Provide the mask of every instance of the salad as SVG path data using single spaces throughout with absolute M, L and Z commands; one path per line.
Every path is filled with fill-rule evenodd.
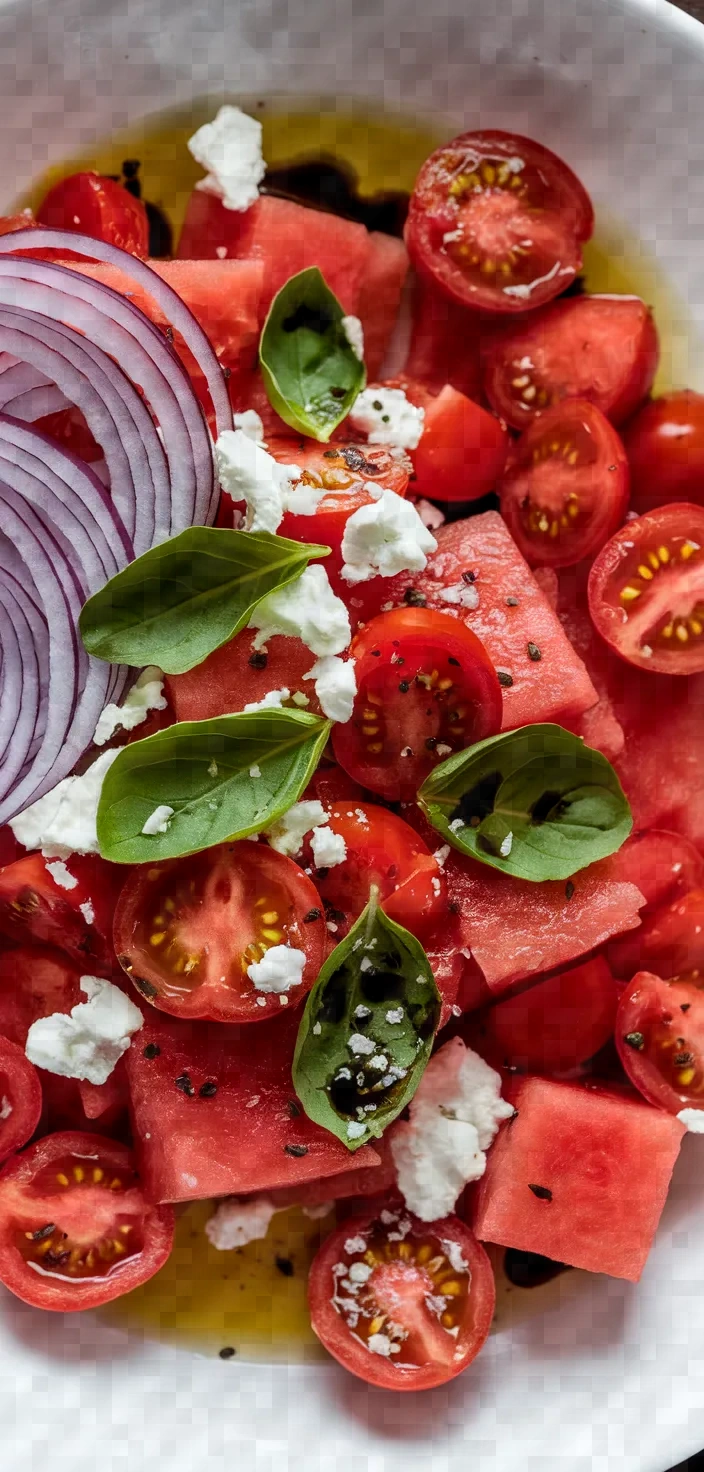
M 60 181 L 37 210 L 0 220 L 0 1160 L 0 1282 L 26 1304 L 63 1312 L 99 1307 L 150 1280 L 167 1261 L 183 1203 L 213 1201 L 206 1236 L 223 1254 L 265 1236 L 276 1212 L 297 1203 L 313 1217 L 338 1212 L 309 1273 L 310 1320 L 322 1344 L 352 1373 L 377 1386 L 416 1391 L 457 1377 L 479 1353 L 492 1325 L 496 1287 L 486 1243 L 506 1248 L 546 1277 L 560 1265 L 639 1280 L 685 1131 L 704 1132 L 701 968 L 704 963 L 704 811 L 699 754 L 704 706 L 704 397 L 690 390 L 650 397 L 660 354 L 653 314 L 639 297 L 587 295 L 580 272 L 594 212 L 582 182 L 544 145 L 500 130 L 467 132 L 438 148 L 420 169 L 401 238 L 268 190 L 259 122 L 227 106 L 189 144 L 205 175 L 192 194 L 175 257 L 167 220 L 143 200 L 135 161 L 116 180 L 85 171 Z

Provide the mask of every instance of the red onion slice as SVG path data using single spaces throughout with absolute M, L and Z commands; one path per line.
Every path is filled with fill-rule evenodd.
M 21 773 L 34 737 L 39 713 L 40 685 L 39 663 L 31 626 L 20 602 L 10 589 L 0 582 L 0 607 L 3 617 L 2 686 L 0 690 L 0 748 L 3 754 L 0 764 L 0 782 L 5 786 L 11 786 Z

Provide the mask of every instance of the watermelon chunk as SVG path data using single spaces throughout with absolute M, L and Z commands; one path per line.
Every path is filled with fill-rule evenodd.
M 408 356 L 402 371 L 404 375 L 421 383 L 433 393 L 439 393 L 447 383 L 468 397 L 478 401 L 482 400 L 481 349 L 480 328 L 482 320 L 477 314 L 446 297 L 430 284 L 419 278 L 414 281 L 412 330 Z
M 424 595 L 429 606 L 461 618 L 485 645 L 496 668 L 504 674 L 504 730 L 539 721 L 565 723 L 577 718 L 599 698 L 585 667 L 566 636 L 558 620 L 499 514 L 491 511 L 441 527 L 437 534 L 438 547 L 422 574 L 402 574 L 392 579 L 377 578 L 379 605 L 403 605 L 406 588 L 413 587 Z M 463 580 L 463 573 L 474 575 L 472 581 Z
M 402 241 L 379 232 L 369 234 L 369 251 L 367 264 L 360 290 L 357 313 L 362 322 L 365 347 L 365 361 L 369 380 L 377 377 L 381 369 L 398 315 L 402 292 L 409 265 L 407 252 Z
M 654 1237 L 685 1128 L 676 1118 L 628 1095 L 602 1089 L 531 1077 L 510 1084 L 508 1092 L 518 1114 L 504 1125 L 488 1155 L 487 1168 L 469 1212 L 472 1225 L 479 1239 L 546 1256 L 569 1265 L 633 1281 L 639 1279 Z
M 166 677 L 166 691 L 177 721 L 205 720 L 220 715 L 243 710 L 246 704 L 260 701 L 272 690 L 285 688 L 306 695 L 308 702 L 307 709 L 316 714 L 322 714 L 315 692 L 313 680 L 304 680 L 316 658 L 300 639 L 278 635 L 268 638 L 266 662 L 262 668 L 250 664 L 253 648 L 254 631 L 244 629 L 233 639 L 213 652 L 200 665 L 185 673 Z
M 184 1022 L 149 1009 L 143 1029 L 126 1056 L 132 1123 L 140 1174 L 148 1198 L 156 1202 L 183 1201 L 285 1187 L 350 1171 L 350 1155 L 344 1144 L 307 1118 L 296 1102 L 290 1072 L 299 1018 L 294 1015 L 246 1027 Z M 355 1154 L 354 1169 L 380 1165 L 381 1157 L 374 1148 L 365 1145 Z M 215 1093 L 199 1094 L 204 1084 L 216 1085 Z

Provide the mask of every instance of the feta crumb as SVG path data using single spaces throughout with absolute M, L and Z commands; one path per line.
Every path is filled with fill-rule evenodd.
M 312 668 L 303 678 L 315 680 L 315 693 L 325 716 L 332 720 L 343 723 L 351 719 L 357 688 L 354 659 L 342 660 L 336 655 L 329 655 L 318 659 Z
M 166 833 L 170 826 L 170 822 L 175 810 L 167 804 L 161 804 L 155 808 L 146 820 L 141 830 L 142 835 L 153 836 Z
M 260 767 L 256 764 L 255 764 L 249 768 L 249 777 L 255 780 L 261 777 L 261 771 Z
M 367 1242 L 364 1236 L 358 1235 L 345 1240 L 344 1252 L 349 1256 L 365 1252 L 367 1248 Z
M 475 611 L 479 606 L 479 594 L 475 584 L 462 582 L 438 590 L 437 595 L 442 602 Z
M 348 1122 L 346 1131 L 348 1139 L 355 1139 L 360 1138 L 366 1133 L 366 1124 L 353 1121 Z
M 46 864 L 46 870 L 51 876 L 57 886 L 69 891 L 77 887 L 78 881 L 70 872 L 67 867 L 65 862 L 61 860 L 56 860 Z
M 79 905 L 79 909 L 85 920 L 88 925 L 92 925 L 95 920 L 95 914 L 94 907 L 90 899 Z
M 678 1119 L 690 1132 L 698 1134 L 704 1132 L 704 1110 L 700 1110 L 695 1108 L 684 1108 L 676 1114 Z
M 207 171 L 206 177 L 196 183 L 196 188 L 220 197 L 226 209 L 243 212 L 255 203 L 259 195 L 259 185 L 264 177 L 266 166 L 262 153 L 262 124 L 232 105 L 224 105 L 219 110 L 214 120 L 200 127 L 188 142 L 188 148 L 194 159 Z
M 249 713 L 278 708 L 281 708 L 283 701 L 290 698 L 290 690 L 286 687 L 282 687 L 284 688 L 272 690 L 266 693 L 262 699 L 256 702 L 251 702 L 246 704 L 243 709 L 245 713 Z
M 391 577 L 403 571 L 420 572 L 427 566 L 427 555 L 437 550 L 437 541 L 424 526 L 413 504 L 385 488 L 382 495 L 376 502 L 359 507 L 347 520 L 342 542 L 343 567 L 342 575 L 348 583 L 355 584 L 367 581 L 377 575 Z
M 288 497 L 293 490 L 292 481 L 301 478 L 300 468 L 293 465 L 281 465 L 264 448 L 241 429 L 223 431 L 219 436 L 215 446 L 216 467 L 222 489 L 236 501 L 245 501 L 247 506 L 245 525 L 246 531 L 265 531 L 276 533 L 283 517 Z
M 513 841 L 513 833 L 509 832 L 500 844 L 499 852 L 501 856 L 505 858 L 509 856 L 511 852 Z
M 338 654 L 349 646 L 351 635 L 349 615 L 344 603 L 332 590 L 326 570 L 318 563 L 306 568 L 302 574 L 292 582 L 261 600 L 251 617 L 249 627 L 258 630 L 253 647 L 258 650 L 272 636 L 280 635 L 299 638 L 316 656 L 329 656 Z
M 143 1017 L 140 1011 L 120 989 L 104 979 L 82 975 L 80 985 L 88 1000 L 75 1006 L 69 1014 L 58 1013 L 36 1020 L 29 1029 L 25 1050 L 27 1058 L 37 1066 L 61 1076 L 86 1080 L 96 1085 L 104 1084 L 120 1058 L 129 1048 L 132 1035 L 143 1027 Z
M 486 1168 L 486 1151 L 493 1140 L 501 1120 L 512 1117 L 514 1107 L 500 1097 L 501 1077 L 457 1036 L 446 1044 L 431 1058 L 410 1106 L 410 1120 L 397 1124 L 391 1145 L 400 1190 L 409 1209 L 424 1221 L 433 1221 L 451 1212 L 458 1196 L 468 1182 L 478 1179 Z
M 350 1035 L 347 1045 L 354 1056 L 369 1056 L 375 1053 L 376 1045 L 375 1040 L 358 1033 Z
M 342 317 L 341 326 L 345 336 L 355 355 L 361 362 L 364 358 L 364 336 L 362 323 L 358 317 L 353 315 L 347 315 Z
M 344 862 L 347 856 L 347 849 L 344 837 L 340 834 L 334 832 L 328 827 L 316 827 L 313 831 L 311 843 L 315 866 L 319 869 L 328 869 L 336 866 Z
M 220 245 L 215 247 L 215 254 L 218 259 L 223 260 L 227 257 L 228 252 L 227 247 L 223 245 Z
M 293 948 L 289 945 L 276 945 L 268 949 L 260 962 L 250 964 L 247 968 L 247 974 L 257 990 L 267 993 L 284 993 L 301 984 L 306 962 L 306 955 L 304 951 Z
M 369 1264 L 362 1262 L 355 1262 L 350 1265 L 348 1276 L 353 1283 L 362 1284 L 366 1283 L 373 1270 Z
M 246 1201 L 234 1197 L 222 1201 L 213 1215 L 205 1224 L 205 1233 L 213 1247 L 221 1252 L 240 1248 L 251 1242 L 265 1238 L 272 1219 L 278 1209 L 267 1196 L 262 1195 Z
M 415 504 L 418 513 L 425 527 L 431 531 L 435 531 L 445 524 L 446 518 L 443 512 L 431 502 L 425 498 L 420 498 Z
M 235 429 L 240 431 L 254 442 L 262 447 L 266 448 L 264 425 L 260 416 L 253 408 L 234 414 L 233 419 Z
M 411 404 L 403 390 L 396 388 L 366 388 L 358 396 L 349 414 L 349 419 L 354 428 L 361 432 L 366 433 L 370 444 L 395 446 L 408 450 L 417 449 L 423 430 L 425 411 Z
M 440 879 L 436 876 L 432 876 L 431 883 L 433 892 L 436 897 L 440 895 L 442 886 Z
M 367 813 L 362 808 L 358 808 L 354 809 L 354 816 L 356 816 L 361 826 L 369 826 L 369 821 Z
M 449 844 L 446 844 L 441 846 L 438 850 L 434 852 L 433 856 L 440 867 L 442 868 L 451 852 L 451 848 Z
M 127 731 L 131 731 L 144 721 L 151 710 L 165 710 L 168 702 L 163 692 L 163 673 L 157 666 L 148 666 L 138 677 L 135 683 L 126 695 L 122 705 L 110 704 L 104 708 L 98 720 L 93 737 L 94 745 L 102 746 L 121 728 Z
M 404 1018 L 404 1009 L 401 1005 L 396 1008 L 388 1009 L 385 1015 L 387 1023 L 392 1025 L 401 1024 Z
M 392 1348 L 392 1342 L 388 1335 L 378 1332 L 369 1336 L 367 1343 L 367 1348 L 373 1353 L 387 1357 L 391 1356 Z
M 452 754 L 452 747 L 445 743 L 438 743 L 435 748 L 436 754 L 443 758 L 451 754 Z
M 67 859 L 72 853 L 83 854 L 99 852 L 96 823 L 99 799 L 105 774 L 123 748 L 113 748 L 101 754 L 87 771 L 79 776 L 68 776 L 24 811 L 10 820 L 10 826 L 16 839 L 27 849 L 40 849 L 45 857 Z
M 291 697 L 294 705 L 302 709 L 307 707 L 310 703 L 309 699 L 302 691 L 295 691 Z
M 466 826 L 462 818 L 456 818 L 450 822 L 449 827 L 451 831 L 457 833 L 458 831 Z
M 313 1035 L 319 1036 L 322 1031 L 322 1027 L 320 1022 L 316 1022 L 313 1026 L 312 1031 Z
M 0 1120 L 4 1121 L 10 1117 L 13 1112 L 13 1107 L 9 1099 L 5 1095 L 0 1102 Z
M 267 830 L 265 835 L 272 847 L 284 855 L 294 858 L 300 853 L 306 834 L 312 830 L 321 827 L 329 822 L 329 817 L 320 801 L 316 799 L 300 801 L 289 809 Z

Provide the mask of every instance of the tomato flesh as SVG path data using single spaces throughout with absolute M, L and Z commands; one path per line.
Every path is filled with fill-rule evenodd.
M 505 425 L 468 397 L 447 384 L 426 408 L 423 432 L 417 448 L 412 454 L 415 476 L 412 487 L 414 494 L 442 501 L 472 501 L 494 490 L 504 468 L 509 444 Z
M 411 199 L 405 237 L 412 263 L 461 304 L 499 313 L 522 311 L 549 301 L 568 286 L 581 266 L 580 243 L 591 236 L 594 212 L 583 186 L 561 159 L 532 140 L 498 131 L 465 133 L 435 151 L 421 168 Z
M 400 1208 L 350 1217 L 324 1243 L 310 1269 L 309 1294 L 312 1326 L 325 1347 L 346 1369 L 371 1384 L 399 1390 L 419 1390 L 442 1384 L 460 1374 L 478 1354 L 488 1334 L 496 1297 L 489 1259 L 469 1230 L 454 1216 L 427 1225 Z
M 547 409 L 519 440 L 510 455 L 500 486 L 501 511 L 521 551 L 531 565 L 568 566 L 599 550 L 621 522 L 628 501 L 628 465 L 620 439 L 601 411 L 587 401 L 574 399 Z
M 649 972 L 640 970 L 623 992 L 617 1014 L 615 1038 L 622 1064 L 632 1083 L 648 1101 L 675 1114 L 685 1107 L 704 1109 L 704 993 L 699 985 L 690 981 L 667 981 Z
M 610 967 L 616 976 L 626 981 L 631 979 L 637 971 L 647 969 L 666 977 L 678 974 L 693 956 L 697 938 L 696 927 L 701 918 L 696 897 L 689 899 L 690 892 L 704 890 L 704 860 L 692 843 L 678 834 L 652 828 L 627 841 L 617 858 L 620 877 L 636 885 L 647 900 L 638 929 L 611 942 L 607 954 Z
M 624 661 L 652 672 L 687 675 L 704 670 L 704 507 L 676 502 L 628 522 L 604 547 L 591 568 L 588 592 L 590 613 L 598 632 Z
M 264 845 L 245 840 L 212 849 L 203 854 L 138 868 L 125 885 L 115 914 L 114 939 L 118 960 L 142 995 L 162 1010 L 179 1016 L 227 1021 L 259 1021 L 280 1011 L 282 994 L 294 1003 L 300 1001 L 315 980 L 325 955 L 327 940 L 320 898 L 313 884 L 292 860 Z M 261 961 L 268 949 L 284 945 L 305 953 L 302 981 L 289 993 L 258 991 L 247 973 L 248 967 Z
M 650 391 L 658 362 L 658 339 L 650 310 L 637 297 L 585 296 L 555 303 L 527 320 L 493 337 L 484 356 L 483 388 L 494 410 L 514 428 L 522 430 L 547 409 L 567 398 L 589 399 L 615 425 L 621 424 L 638 406 Z
M 168 1206 L 148 1207 L 139 1184 L 130 1150 L 98 1135 L 68 1132 L 45 1137 L 6 1165 L 0 1175 L 0 1279 L 19 1299 L 40 1308 L 66 1312 L 95 1307 L 118 1297 L 151 1278 L 169 1257 L 173 1240 L 173 1212 Z
M 113 962 L 111 936 L 114 908 L 125 877 L 122 866 L 109 864 L 96 855 L 72 855 L 67 864 L 57 864 L 57 860 L 45 860 L 39 853 L 29 853 L 0 871 L 0 933 L 17 942 L 36 941 L 57 946 L 87 969 L 91 966 L 109 970 Z
M 632 504 L 640 512 L 646 512 L 671 502 L 685 502 L 704 504 L 704 395 L 690 390 L 685 390 L 664 395 L 646 404 L 629 423 L 624 433 L 624 443 L 630 464 Z
M 476 1033 L 478 1052 L 496 1061 L 498 1066 L 517 1068 L 524 1072 L 557 1073 L 574 1069 L 590 1060 L 612 1036 L 618 1001 L 618 992 L 608 966 L 601 956 L 534 984 L 528 991 L 501 1002 L 486 1013 Z
M 448 615 L 423 608 L 409 607 L 382 614 L 370 621 L 352 642 L 351 654 L 356 660 L 357 693 L 351 721 L 333 728 L 332 740 L 336 758 L 342 767 L 371 790 L 390 800 L 412 799 L 432 767 L 453 752 L 499 730 L 502 716 L 501 688 L 485 647 L 470 630 Z
M 148 256 L 149 228 L 145 206 L 117 182 L 91 171 L 85 171 L 64 178 L 46 194 L 37 212 L 37 223 L 44 226 L 92 236 L 142 257 Z
M 352 806 L 348 800 L 332 804 L 328 809 L 330 830 L 344 839 L 347 852 L 346 860 L 328 869 L 314 870 L 316 884 L 330 922 L 336 926 L 335 940 L 341 940 L 369 902 L 372 885 L 378 890 L 382 908 L 394 920 L 416 935 L 424 935 L 446 908 L 447 902 L 442 869 L 427 846 L 412 828 L 393 813 L 366 802 Z
M 0 1162 L 4 1160 L 18 1149 L 25 1145 L 36 1129 L 40 1119 L 42 1107 L 42 1090 L 38 1072 L 26 1057 L 23 1049 L 16 1043 L 0 1035 Z

